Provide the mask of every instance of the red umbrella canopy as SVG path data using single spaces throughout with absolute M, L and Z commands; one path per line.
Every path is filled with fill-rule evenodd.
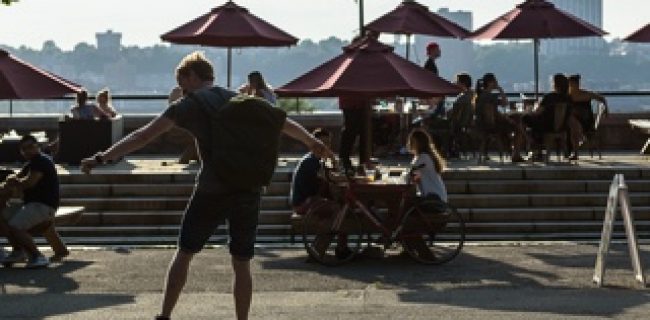
M 543 0 L 529 0 L 520 4 L 514 9 L 473 32 L 470 38 L 477 39 L 539 39 L 562 38 L 597 36 L 602 36 L 607 34 L 606 32 L 577 17 L 556 8 L 554 4 L 548 2 Z
M 267 47 L 295 45 L 298 39 L 283 31 L 249 12 L 246 8 L 241 7 L 229 0 L 226 4 L 215 8 L 210 12 L 195 19 L 161 36 L 164 41 L 180 44 L 192 44 L 219 47 L 249 47 L 262 46 Z
M 367 25 L 366 28 L 373 31 L 397 34 L 420 34 L 440 37 L 463 38 L 469 35 L 469 31 L 443 17 L 431 12 L 428 7 L 411 0 L 405 0 L 394 10 L 380 17 Z
M 301 76 L 276 90 L 278 96 L 291 97 L 343 97 L 347 96 L 382 97 L 400 96 L 415 97 L 427 97 L 459 94 L 460 88 L 393 53 L 393 47 L 385 45 L 371 37 L 366 37 L 344 48 L 344 53 Z
M 80 86 L 51 73 L 40 69 L 11 55 L 6 51 L 0 49 L 0 99 L 41 99 L 59 97 L 72 93 L 76 93 L 82 90 Z
M 631 42 L 650 43 L 650 23 L 640 29 L 630 35 L 623 40 L 625 41 Z

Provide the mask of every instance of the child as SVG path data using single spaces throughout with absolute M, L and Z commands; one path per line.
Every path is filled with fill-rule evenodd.
M 446 205 L 447 201 L 447 194 L 445 186 L 440 175 L 445 167 L 445 161 L 440 155 L 428 133 L 420 129 L 416 129 L 409 134 L 407 148 L 414 154 L 414 158 L 412 162 L 412 167 L 417 168 L 414 172 L 414 180 L 417 184 L 417 190 L 420 198 L 440 202 L 440 205 Z

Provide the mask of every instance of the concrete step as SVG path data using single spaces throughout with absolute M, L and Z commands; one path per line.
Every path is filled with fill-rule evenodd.
M 125 211 L 85 212 L 81 219 L 75 226 L 108 226 L 131 225 L 180 225 L 183 214 L 183 210 L 175 210 L 173 211 Z M 258 221 L 260 225 L 272 224 L 290 224 L 290 217 L 293 212 L 286 210 L 261 210 Z
M 189 197 L 194 189 L 194 183 L 161 183 L 157 184 L 65 184 L 61 185 L 61 196 L 65 198 L 96 197 L 135 197 L 158 196 L 175 196 L 180 197 L 182 196 Z M 290 182 L 275 182 L 265 189 L 265 195 L 275 196 L 288 195 L 290 187 Z
M 183 210 L 186 206 L 189 197 L 107 197 L 105 198 L 65 198 L 61 199 L 61 206 L 83 206 L 89 211 L 144 211 L 167 210 Z M 262 196 L 261 209 L 288 209 L 288 197 L 284 196 Z
M 445 181 L 448 193 L 482 194 L 505 193 L 511 194 L 532 193 L 569 193 L 608 192 L 612 180 L 592 180 L 588 181 L 560 180 L 486 180 L 482 181 L 464 180 Z M 650 180 L 630 180 L 626 182 L 631 192 L 650 192 Z
M 59 174 L 61 184 L 99 184 L 103 183 L 114 184 L 135 184 L 158 183 L 193 183 L 195 180 L 195 172 L 177 173 L 144 173 L 136 172 L 119 171 L 115 172 L 99 172 L 87 175 L 80 173 Z M 274 172 L 273 181 L 277 181 L 290 182 L 292 171 L 284 169 Z
M 577 221 L 602 221 L 606 210 L 606 206 L 598 206 L 594 207 L 549 207 L 505 208 L 476 208 L 472 209 L 466 208 L 458 210 L 466 221 L 477 222 L 528 221 L 548 221 L 553 220 L 568 221 L 572 220 Z M 632 212 L 635 219 L 644 220 L 650 220 L 650 206 L 638 206 L 632 208 Z M 620 219 L 619 215 L 616 219 Z
M 466 234 L 482 234 L 495 233 L 499 234 L 520 233 L 546 233 L 550 234 L 555 233 L 597 233 L 603 230 L 603 221 L 539 221 L 537 222 L 471 222 L 465 224 Z M 650 232 L 650 220 L 638 220 L 634 222 L 636 230 L 640 232 Z M 620 220 L 614 223 L 614 230 L 624 233 L 623 222 Z
M 613 167 L 607 167 L 571 166 L 567 165 L 566 167 L 552 166 L 537 166 L 503 167 L 496 166 L 488 167 L 454 168 L 444 171 L 443 180 L 521 180 L 525 179 L 542 180 L 611 180 L 615 174 L 624 174 L 627 180 L 650 178 L 650 168 L 638 167 L 627 167 L 621 166 Z
M 83 226 L 63 226 L 56 228 L 63 238 L 72 237 L 117 237 L 140 236 L 177 236 L 179 232 L 179 225 L 137 225 L 89 227 Z M 258 225 L 258 235 L 288 235 L 292 234 L 291 225 Z M 227 225 L 220 225 L 215 232 L 216 235 L 223 235 L 227 234 Z
M 531 207 L 582 207 L 605 206 L 607 201 L 607 193 L 585 193 L 583 194 L 473 194 L 469 195 L 459 194 L 453 194 L 449 195 L 449 201 L 455 208 L 508 208 Z M 650 205 L 650 193 L 644 192 L 639 193 L 630 193 L 630 199 L 632 206 L 646 206 Z

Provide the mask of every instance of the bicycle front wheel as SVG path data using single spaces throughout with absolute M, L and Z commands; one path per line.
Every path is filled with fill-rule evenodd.
M 311 258 L 322 264 L 330 266 L 334 266 L 342 264 L 352 260 L 361 249 L 362 230 L 358 215 L 347 207 L 341 208 L 335 201 L 329 200 L 324 200 L 311 208 L 305 216 L 303 226 L 303 242 L 306 250 Z
M 462 217 L 455 208 L 449 206 L 447 210 L 441 213 L 427 213 L 423 212 L 416 207 L 412 208 L 406 225 L 401 237 L 403 248 L 412 258 L 421 263 L 436 265 L 448 262 L 455 258 L 461 252 L 465 238 L 465 229 Z

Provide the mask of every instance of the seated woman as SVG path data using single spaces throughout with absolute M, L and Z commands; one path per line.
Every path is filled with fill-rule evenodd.
M 591 102 L 594 100 L 601 102 L 605 107 L 605 113 L 607 113 L 607 100 L 601 95 L 591 91 L 581 89 L 580 84 L 581 77 L 579 74 L 575 74 L 568 77 L 568 93 L 572 102 L 572 109 L 571 114 L 574 119 L 571 120 L 569 124 L 571 128 L 571 144 L 570 148 L 572 152 L 571 158 L 578 160 L 578 149 L 581 140 L 583 140 L 584 135 L 595 132 L 595 118 L 591 108 Z
M 414 172 L 414 180 L 417 184 L 417 190 L 419 198 L 429 198 L 441 208 L 443 212 L 448 200 L 446 188 L 441 177 L 441 174 L 445 168 L 445 160 L 440 154 L 433 142 L 431 136 L 425 131 L 421 129 L 416 129 L 409 134 L 407 145 L 408 149 L 414 156 L 411 164 L 414 168 L 418 168 Z
M 563 120 L 564 124 L 562 127 L 566 128 L 569 120 L 569 107 L 571 103 L 568 93 L 568 79 L 562 74 L 555 74 L 553 77 L 553 92 L 544 95 L 538 107 L 532 113 L 525 115 L 522 119 L 525 125 L 531 129 L 533 139 L 537 145 L 542 145 L 544 134 L 555 131 L 555 111 L 559 104 L 564 104 L 566 112 Z M 539 152 L 535 157 L 541 158 Z
M 112 105 L 109 89 L 105 88 L 97 93 L 96 99 L 97 101 L 97 106 L 104 114 L 108 115 L 111 119 L 116 117 L 118 115 L 116 111 Z
M 248 83 L 240 88 L 239 91 L 246 94 L 259 97 L 264 99 L 275 106 L 277 99 L 273 91 L 269 85 L 265 81 L 262 75 L 259 71 L 252 71 L 248 76 Z
M 95 104 L 88 102 L 88 93 L 85 89 L 76 94 L 76 104 L 72 106 L 70 111 L 73 119 L 90 120 L 97 118 L 111 118 L 106 114 Z
M 508 106 L 508 101 L 503 90 L 499 85 L 495 75 L 491 73 L 487 73 L 482 78 L 478 80 L 476 86 L 474 103 L 476 112 L 476 126 L 482 133 L 489 134 L 496 134 L 503 137 L 509 141 L 510 136 L 515 135 L 511 145 L 513 162 L 520 162 L 524 161 L 520 154 L 520 151 L 525 141 L 523 128 L 521 124 L 509 118 L 498 111 L 498 106 Z M 480 151 L 485 153 L 485 150 Z

